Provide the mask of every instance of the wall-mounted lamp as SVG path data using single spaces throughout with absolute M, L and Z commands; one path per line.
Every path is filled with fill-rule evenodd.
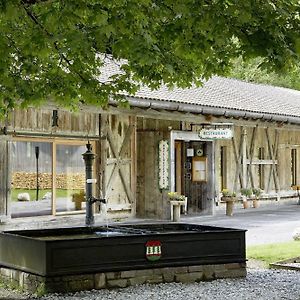
M 52 127 L 57 127 L 58 125 L 58 112 L 57 110 L 53 110 L 52 117 Z

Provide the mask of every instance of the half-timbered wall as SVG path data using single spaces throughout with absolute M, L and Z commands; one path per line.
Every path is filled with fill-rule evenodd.
M 226 148 L 226 181 L 229 185 L 225 188 L 238 192 L 243 188 L 262 188 L 266 194 L 272 196 L 276 195 L 284 197 L 293 194 L 291 187 L 291 150 L 295 148 L 297 157 L 296 162 L 298 185 L 300 184 L 300 135 L 299 129 L 295 126 L 290 126 L 286 128 L 271 124 L 267 126 L 264 124 L 253 126 L 249 126 L 245 120 L 245 126 L 234 126 L 234 136 L 232 140 L 222 140 L 216 141 L 215 151 L 217 180 L 216 187 L 217 192 L 221 192 L 220 173 L 220 159 L 221 147 Z

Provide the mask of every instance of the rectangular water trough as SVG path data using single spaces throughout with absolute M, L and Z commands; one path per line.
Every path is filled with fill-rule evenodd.
M 246 262 L 245 247 L 245 230 L 180 223 L 164 223 L 166 224 L 120 225 L 116 226 L 84 227 L 47 229 L 27 230 L 13 230 L 0 232 L 0 265 L 6 267 L 46 277 L 116 271 L 169 267 L 215 264 L 242 263 Z

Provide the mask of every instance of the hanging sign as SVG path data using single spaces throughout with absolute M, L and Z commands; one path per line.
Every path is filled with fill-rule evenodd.
M 199 137 L 203 139 L 230 139 L 233 137 L 233 133 L 232 129 L 228 128 L 204 128 L 199 131 Z
M 146 258 L 150 261 L 156 261 L 160 259 L 162 254 L 161 247 L 161 242 L 157 240 L 155 242 L 155 240 L 153 241 L 148 241 L 145 246 L 146 246 Z
M 159 178 L 159 188 L 162 189 L 167 189 L 169 184 L 169 146 L 168 141 L 165 141 L 163 140 L 159 142 L 159 160 L 158 164 L 159 172 L 158 174 Z

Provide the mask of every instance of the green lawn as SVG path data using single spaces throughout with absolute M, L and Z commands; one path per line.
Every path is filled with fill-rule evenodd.
M 17 201 L 17 195 L 20 193 L 29 193 L 30 197 L 30 200 L 33 201 L 36 199 L 36 190 L 20 189 L 12 189 L 12 201 Z M 66 197 L 78 192 L 80 191 L 78 190 L 71 190 L 61 189 L 57 189 L 56 192 L 56 196 L 57 198 L 62 197 Z M 39 190 L 39 199 L 41 199 L 47 192 L 51 192 L 51 189 L 42 189 L 44 190 Z
M 266 264 L 273 263 L 278 261 L 287 259 L 300 256 L 300 241 L 290 241 L 292 242 L 279 243 L 275 244 L 271 244 L 252 246 L 247 247 L 246 254 L 247 252 L 247 258 L 250 259 L 254 259 L 262 261 L 266 263 Z

